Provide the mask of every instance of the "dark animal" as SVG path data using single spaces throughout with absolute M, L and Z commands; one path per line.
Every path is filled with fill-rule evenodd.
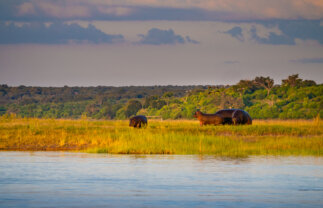
M 140 115 L 136 116 L 135 116 L 131 118 L 130 119 L 129 126 L 132 127 L 137 128 L 141 128 L 143 126 L 147 126 L 148 123 L 147 120 L 146 116 Z
M 239 109 L 223 109 L 225 110 L 220 110 L 215 113 L 215 115 L 217 115 L 221 117 L 226 120 L 227 120 L 231 119 L 232 124 L 236 125 L 245 124 L 252 124 L 252 120 L 250 116 L 246 111 Z
M 201 126 L 204 125 L 212 124 L 214 125 L 218 125 L 223 124 L 221 125 L 227 124 L 231 125 L 232 124 L 236 125 L 243 124 L 252 124 L 252 120 L 249 114 L 246 112 L 242 110 L 238 109 L 226 109 L 218 111 L 214 114 L 205 114 L 198 110 L 193 116 L 199 120 Z

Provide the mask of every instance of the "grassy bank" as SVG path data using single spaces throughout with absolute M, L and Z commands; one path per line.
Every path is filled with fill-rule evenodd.
M 27 118 L 12 118 L 0 117 L 0 150 L 44 151 L 51 150 L 61 150 L 129 154 L 208 154 L 222 156 L 274 155 L 304 155 L 323 156 L 323 123 L 319 120 L 256 120 L 252 126 L 208 126 L 200 127 L 198 121 L 149 121 L 148 127 L 143 129 L 136 129 L 128 127 L 128 121 L 104 121 L 41 119 Z

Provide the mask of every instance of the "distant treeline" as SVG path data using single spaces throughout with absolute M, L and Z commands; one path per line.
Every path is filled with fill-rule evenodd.
M 100 86 L 96 87 L 28 87 L 24 86 L 14 87 L 10 87 L 6 85 L 0 85 L 0 115 L 8 114 L 13 114 L 23 117 L 54 118 L 74 118 L 87 117 L 97 119 L 126 119 L 133 115 L 141 114 L 151 116 L 160 116 L 165 119 L 190 119 L 197 109 L 207 113 L 214 113 L 220 109 L 231 108 L 238 108 L 246 110 L 254 118 L 273 118 L 288 119 L 303 118 L 307 119 L 317 117 L 323 118 L 323 84 L 318 84 L 311 80 L 303 80 L 296 74 L 283 79 L 281 83 L 275 85 L 273 80 L 269 77 L 257 77 L 252 80 L 240 80 L 237 84 L 230 86 L 145 86 L 111 87 Z

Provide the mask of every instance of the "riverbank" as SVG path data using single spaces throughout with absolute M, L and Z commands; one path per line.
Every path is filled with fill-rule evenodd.
M 204 154 L 220 156 L 277 155 L 302 155 L 323 156 L 323 123 L 319 120 L 255 120 L 251 126 L 206 126 L 200 127 L 198 121 L 194 120 L 149 121 L 148 128 L 136 129 L 128 127 L 128 121 L 118 121 L 76 120 L 21 118 L 0 117 L 0 150 L 39 151 L 80 151 L 100 153 L 133 154 Z

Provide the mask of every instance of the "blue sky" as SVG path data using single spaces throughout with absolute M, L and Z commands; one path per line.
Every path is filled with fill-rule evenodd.
M 278 83 L 289 75 L 299 73 L 301 78 L 314 80 L 321 84 L 323 80 L 323 1 L 313 0 L 287 0 L 283 1 L 247 0 L 206 0 L 202 1 L 182 0 L 39 0 L 2 0 L 0 4 L 0 83 L 11 85 L 61 86 L 65 85 L 82 86 L 113 85 L 117 86 L 132 85 L 148 85 L 233 84 L 242 79 L 251 79 L 257 76 L 270 76 Z

